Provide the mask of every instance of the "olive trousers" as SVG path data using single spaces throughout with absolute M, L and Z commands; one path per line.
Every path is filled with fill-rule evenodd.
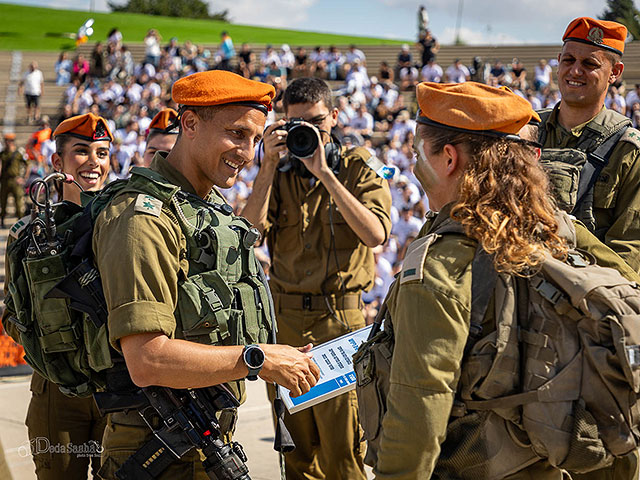
M 21 218 L 24 214 L 24 186 L 19 185 L 14 179 L 0 182 L 0 218 L 3 219 L 7 216 L 7 204 L 9 195 L 12 195 L 14 199 L 16 211 L 16 218 Z
M 36 474 L 39 480 L 79 480 L 88 478 L 89 465 L 93 475 L 97 473 L 100 463 L 101 442 L 107 418 L 101 416 L 92 397 L 84 398 L 74 398 L 65 396 L 55 385 L 34 372 L 31 383 L 32 397 L 28 408 L 26 422 Z
M 293 452 L 285 454 L 286 480 L 337 480 L 341 479 L 356 480 L 366 480 L 364 466 L 365 442 L 361 441 L 362 433 L 359 421 L 357 398 L 354 390 L 292 415 L 286 411 L 284 421 L 293 438 L 296 448 Z M 336 310 L 334 315 L 327 310 L 298 310 L 281 308 L 277 295 L 274 295 L 278 326 L 278 343 L 301 346 L 311 343 L 318 345 L 348 332 L 364 327 L 366 322 L 360 309 Z M 276 390 L 270 385 L 269 396 L 272 401 Z

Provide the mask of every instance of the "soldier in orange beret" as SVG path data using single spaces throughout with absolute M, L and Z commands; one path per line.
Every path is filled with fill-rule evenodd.
M 169 152 L 173 147 L 177 139 L 178 127 L 176 120 L 178 116 L 178 112 L 171 108 L 165 108 L 156 114 L 149 125 L 146 141 L 146 145 L 143 157 L 143 166 L 148 167 L 157 151 L 162 151 Z
M 244 400 L 244 379 L 254 380 L 259 378 L 286 386 L 296 395 L 307 392 L 316 382 L 319 372 L 309 353 L 310 345 L 300 348 L 270 344 L 272 323 L 267 290 L 259 274 L 253 247 L 259 236 L 246 220 L 236 216 L 216 188 L 231 188 L 242 169 L 253 160 L 255 147 L 262 136 L 267 113 L 275 93 L 273 87 L 224 71 L 207 71 L 182 78 L 173 84 L 172 97 L 180 106 L 177 140 L 170 152 L 157 151 L 149 168 L 134 168 L 126 189 L 114 198 L 96 220 L 93 237 L 94 260 L 100 272 L 108 311 L 108 328 L 111 344 L 123 354 L 132 381 L 139 386 L 159 385 L 175 388 L 197 388 L 226 383 L 240 401 Z M 207 479 L 199 454 L 194 448 L 178 460 L 158 442 L 136 411 L 111 414 L 103 442 L 101 478 L 112 479 L 121 468 L 135 479 L 143 472 L 154 478 L 177 480 Z M 237 415 L 233 410 L 225 410 L 220 416 L 221 440 L 230 440 Z M 158 446 L 141 449 L 148 442 Z
M 627 33 L 626 27 L 616 22 L 581 17 L 570 22 L 563 36 L 563 46 L 558 58 L 557 82 L 562 98 L 555 108 L 539 111 L 542 121 L 539 131 L 539 143 L 543 145 L 542 161 L 552 164 L 550 177 L 561 204 L 569 205 L 568 210 L 605 244 L 617 253 L 635 272 L 640 272 L 640 132 L 632 127 L 629 118 L 605 107 L 605 101 L 609 86 L 619 82 L 624 69 L 622 61 Z M 612 467 L 583 475 L 573 474 L 573 478 L 584 480 L 615 479 L 636 480 L 638 476 L 638 455 L 634 453 L 616 461 Z M 566 183 L 564 170 L 579 169 L 579 181 Z
M 92 397 L 81 398 L 65 396 L 55 384 L 34 372 L 31 381 L 30 389 L 32 394 L 25 422 L 28 429 L 36 475 L 39 480 L 68 480 L 72 478 L 80 480 L 88 478 L 89 472 L 95 477 L 100 467 L 99 449 L 107 419 L 100 414 Z M 103 187 L 109 171 L 109 148 L 113 137 L 104 118 L 89 113 L 65 119 L 52 134 L 57 146 L 52 158 L 54 170 L 73 176 L 78 185 L 65 183 L 61 189 L 63 199 L 81 205 L 81 190 L 96 191 Z M 15 314 L 8 305 L 3 312 L 3 323 L 14 339 L 20 339 L 13 323 L 6 321 Z M 16 240 L 19 232 L 30 222 L 30 216 L 25 216 L 10 230 L 8 245 Z M 76 448 L 94 448 L 93 455 L 84 455 L 61 449 L 61 445 Z M 4 278 L 11 279 L 9 271 Z
M 354 359 L 362 423 L 368 443 L 367 460 L 379 480 L 435 479 L 486 480 L 561 480 L 571 478 L 558 464 L 565 461 L 582 462 L 584 452 L 569 452 L 569 441 L 562 445 L 565 456 L 541 447 L 540 436 L 552 444 L 559 438 L 551 422 L 570 430 L 573 412 L 558 408 L 558 414 L 531 435 L 521 407 L 497 403 L 502 397 L 519 392 L 526 379 L 535 376 L 540 385 L 555 374 L 558 364 L 534 371 L 519 355 L 521 339 L 505 326 L 526 301 L 529 312 L 541 308 L 540 299 L 529 299 L 508 284 L 516 278 L 534 274 L 551 257 L 564 261 L 577 233 L 566 214 L 561 214 L 551 199 L 548 178 L 539 162 L 535 144 L 519 136 L 521 129 L 536 116 L 528 102 L 510 91 L 468 81 L 462 84 L 421 83 L 417 88 L 419 108 L 414 146 L 417 159 L 414 171 L 428 197 L 431 210 L 417 239 L 409 246 L 402 267 L 381 309 L 384 328 L 375 335 L 374 347 L 361 346 Z M 472 400 L 495 399 L 493 406 Z M 628 270 L 634 280 L 639 276 Z M 501 355 L 502 362 L 493 361 Z

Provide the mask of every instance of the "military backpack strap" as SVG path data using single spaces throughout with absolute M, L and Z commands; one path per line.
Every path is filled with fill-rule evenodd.
M 466 355 L 480 338 L 482 338 L 483 331 L 482 324 L 490 302 L 494 292 L 496 283 L 498 276 L 493 264 L 493 256 L 488 254 L 479 243 L 472 264 L 472 293 L 470 323 L 469 335 L 464 350 Z
M 538 110 L 537 112 L 540 117 L 541 121 L 538 131 L 538 144 L 543 145 L 546 140 L 547 134 L 546 124 L 553 111 L 553 108 L 547 108 L 549 109 Z
M 578 188 L 576 205 L 573 212 L 577 211 L 586 194 L 592 189 L 603 168 L 607 165 L 612 152 L 619 141 L 623 136 L 629 126 L 625 126 L 613 134 L 606 140 L 594 151 L 587 154 L 587 162 L 584 166 L 580 174 L 580 178 Z

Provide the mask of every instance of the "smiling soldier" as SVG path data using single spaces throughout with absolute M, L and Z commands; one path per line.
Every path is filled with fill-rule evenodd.
M 628 29 L 619 23 L 582 17 L 570 22 L 563 37 L 564 44 L 560 54 L 557 78 L 562 100 L 555 108 L 539 112 L 542 119 L 539 141 L 544 147 L 542 161 L 552 163 L 573 178 L 573 182 L 554 181 L 567 175 L 551 175 L 552 182 L 556 188 L 559 204 L 579 219 L 603 242 L 613 249 L 636 271 L 640 271 L 640 167 L 638 160 L 640 153 L 640 132 L 632 128 L 629 118 L 604 107 L 608 88 L 619 80 L 625 67 L 621 61 Z
M 564 44 L 560 54 L 557 78 L 562 100 L 555 108 L 539 112 L 542 120 L 539 141 L 544 147 L 540 162 L 547 164 L 551 182 L 555 188 L 558 205 L 582 221 L 599 239 L 613 250 L 635 270 L 640 270 L 640 132 L 630 127 L 631 121 L 626 117 L 604 107 L 604 103 L 609 87 L 619 80 L 625 67 L 621 61 L 628 29 L 619 23 L 582 17 L 571 21 L 563 37 Z M 618 459 L 610 467 L 583 475 L 572 474 L 572 478 L 581 480 L 638 479 L 638 454 L 634 453 Z

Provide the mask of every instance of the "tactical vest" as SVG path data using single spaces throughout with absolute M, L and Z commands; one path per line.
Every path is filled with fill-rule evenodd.
M 589 122 L 584 128 L 575 148 L 544 148 L 539 161 L 548 173 L 551 186 L 559 208 L 574 216 L 602 241 L 606 232 L 597 229 L 593 211 L 594 185 L 617 144 L 631 125 L 630 118 L 608 109 L 600 120 Z M 543 146 L 547 135 L 546 124 L 554 109 L 546 109 L 538 112 L 541 118 L 538 141 Z
M 98 325 L 79 303 L 60 298 L 52 298 L 51 294 L 77 265 L 78 242 L 82 233 L 85 257 L 92 257 L 91 240 L 95 220 L 113 198 L 123 193 L 145 195 L 162 202 L 162 211 L 179 226 L 187 241 L 186 255 L 189 264 L 187 276 L 179 279 L 177 304 L 175 314 L 177 325 L 175 337 L 210 345 L 236 345 L 271 342 L 274 326 L 271 316 L 268 287 L 261 281 L 260 268 L 253 250 L 258 234 L 244 218 L 233 215 L 231 207 L 224 203 L 210 203 L 168 182 L 159 174 L 148 169 L 134 168 L 130 180 L 110 185 L 84 208 L 67 203 L 56 211 L 61 250 L 45 255 L 26 255 L 34 225 L 22 225 L 17 240 L 9 246 L 8 253 L 11 275 L 6 303 L 16 316 L 12 320 L 20 331 L 19 339 L 25 350 L 25 359 L 40 374 L 58 385 L 66 395 L 86 396 L 106 388 L 105 372 L 112 367 L 114 351 L 110 349 L 106 324 Z M 94 267 L 82 275 L 80 285 L 100 284 L 99 272 Z M 243 381 L 230 384 L 238 399 L 244 396 Z
M 571 250 L 567 263 L 548 257 L 540 269 L 527 278 L 495 273 L 490 257 L 479 247 L 472 265 L 472 299 L 470 329 L 450 421 L 433 476 L 439 479 L 502 479 L 542 459 L 559 468 L 575 472 L 586 472 L 607 466 L 615 456 L 621 456 L 637 448 L 640 440 L 640 413 L 638 399 L 640 388 L 640 287 L 622 277 L 617 270 L 596 266 L 590 256 Z M 366 463 L 375 465 L 380 444 L 382 420 L 385 414 L 394 344 L 393 322 L 385 303 L 374 326 L 384 321 L 384 329 L 374 327 L 371 338 L 353 356 L 361 421 L 368 444 Z M 429 236 L 445 235 L 450 232 L 462 233 L 461 226 L 447 220 Z M 389 293 L 393 297 L 398 286 L 394 284 Z

